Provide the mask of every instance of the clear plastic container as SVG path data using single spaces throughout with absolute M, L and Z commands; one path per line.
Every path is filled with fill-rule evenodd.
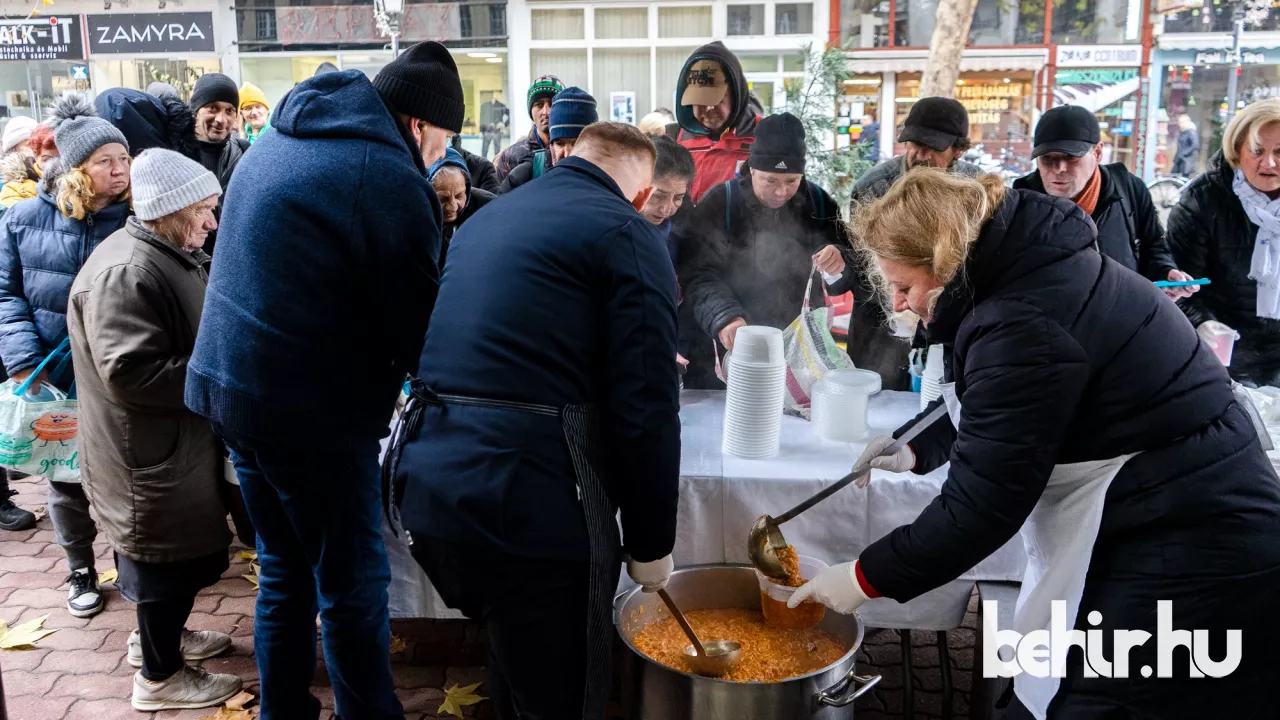
M 1230 366 L 1235 342 L 1237 336 L 1235 330 L 1229 329 L 1215 331 L 1213 338 L 1212 351 L 1224 366 Z
M 761 596 L 761 608 L 766 622 L 773 626 L 788 629 L 805 629 L 818 625 L 825 615 L 825 606 L 812 600 L 807 600 L 793 609 L 787 607 L 787 603 L 798 588 L 779 584 L 756 570 Z M 800 576 L 807 582 L 829 566 L 825 563 L 812 557 L 798 555 Z

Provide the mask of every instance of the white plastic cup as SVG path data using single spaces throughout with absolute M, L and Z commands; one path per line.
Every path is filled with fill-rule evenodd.
M 735 336 L 733 351 L 734 361 L 741 363 L 754 363 L 772 365 L 785 362 L 782 331 L 773 327 L 747 325 L 738 329 Z
M 882 382 L 878 374 L 869 370 L 835 370 L 827 373 L 814 387 L 811 418 L 821 437 L 838 442 L 854 442 L 865 438 L 868 433 L 868 408 L 870 396 L 880 390 Z
M 1224 366 L 1230 367 L 1233 352 L 1234 344 L 1236 340 L 1236 331 L 1229 329 L 1215 331 L 1213 337 L 1212 351 Z

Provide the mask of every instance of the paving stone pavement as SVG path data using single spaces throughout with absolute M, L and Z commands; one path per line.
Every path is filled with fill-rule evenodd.
M 49 518 L 43 517 L 35 530 L 13 533 L 0 531 L 0 619 L 12 626 L 47 614 L 46 627 L 59 629 L 28 651 L 0 651 L 0 664 L 9 720 L 199 720 L 212 714 L 212 710 L 140 713 L 129 705 L 134 669 L 124 661 L 127 636 L 136 626 L 133 606 L 110 585 L 104 586 L 108 609 L 88 620 L 75 619 L 66 612 L 66 557 L 56 543 Z M 444 696 L 443 688 L 485 681 L 485 632 L 475 624 L 465 621 L 393 620 L 392 633 L 404 641 L 405 648 L 392 656 L 395 683 L 409 720 L 434 719 Z M 207 629 L 230 633 L 235 641 L 229 654 L 199 663 L 208 671 L 238 674 L 256 695 L 258 675 L 252 649 L 254 586 L 241 576 L 249 571 L 247 561 L 233 557 L 231 566 L 221 581 L 200 593 L 187 626 L 191 630 Z M 878 720 L 904 717 L 900 638 L 894 630 L 869 631 L 858 657 L 859 674 L 883 674 L 881 683 L 857 703 L 859 720 Z M 916 632 L 912 639 L 915 718 L 940 719 L 942 700 L 939 656 L 932 633 Z M 954 686 L 953 718 L 968 718 L 969 687 L 974 660 L 976 599 L 972 601 L 963 627 L 949 633 L 949 658 Z M 19 506 L 32 510 L 46 507 L 45 484 L 37 477 L 12 482 Z M 313 692 L 323 704 L 322 720 L 332 720 L 333 695 L 323 663 L 316 670 Z M 109 548 L 101 535 L 96 545 L 100 572 L 114 567 Z M 494 716 L 489 702 L 465 708 L 467 716 L 487 720 Z M 245 549 L 233 544 L 232 554 Z

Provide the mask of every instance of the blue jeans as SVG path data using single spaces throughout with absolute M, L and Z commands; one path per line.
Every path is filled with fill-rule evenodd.
M 402 720 L 404 713 L 395 692 L 390 667 L 388 593 L 390 570 L 380 531 L 382 510 L 377 441 L 342 440 L 340 450 L 323 442 L 290 444 L 264 442 L 222 433 L 230 449 L 248 511 L 257 532 L 257 550 L 261 567 L 254 636 L 255 654 L 261 680 L 261 717 L 265 720 L 316 720 L 322 707 L 309 690 L 316 666 L 316 611 L 321 616 L 323 651 L 334 694 L 337 716 L 353 720 Z

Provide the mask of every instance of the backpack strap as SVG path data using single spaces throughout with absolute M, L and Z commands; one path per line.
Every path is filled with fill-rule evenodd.
M 544 174 L 546 170 L 546 162 L 547 152 L 544 150 L 539 150 L 534 153 L 532 178 L 536 179 Z
M 726 238 L 731 237 L 732 235 L 731 208 L 732 186 L 732 180 L 724 182 L 726 187 L 725 210 L 725 218 Z

